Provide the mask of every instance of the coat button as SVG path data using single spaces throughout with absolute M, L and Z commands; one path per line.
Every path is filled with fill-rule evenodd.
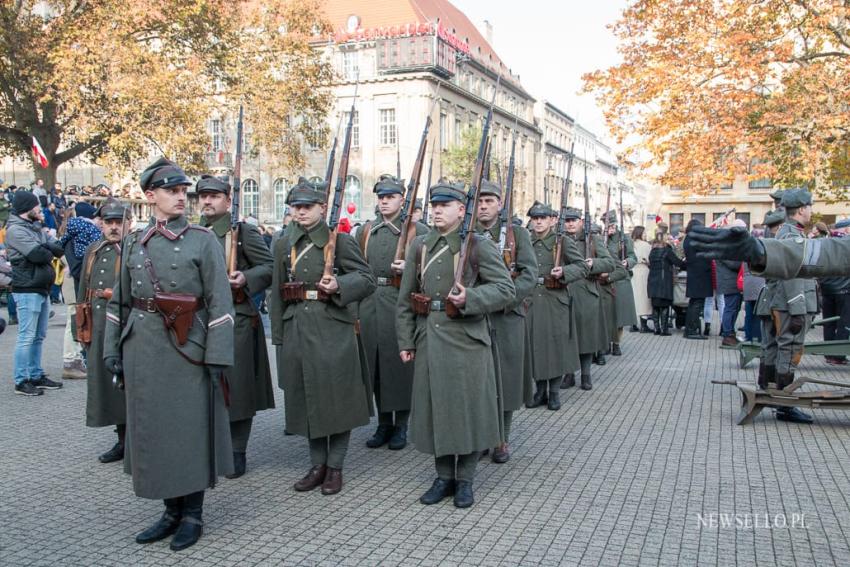
M 176 264 L 172 264 L 171 267 L 171 269 L 177 269 L 177 265 Z
M 439 276 L 438 274 L 436 277 L 437 280 L 440 280 L 441 278 L 440 274 Z
M 180 250 L 180 248 L 178 247 L 174 247 L 174 251 L 175 251 L 179 252 Z
M 144 318 L 144 314 L 139 314 L 139 318 L 142 319 Z
M 100 281 L 99 280 L 98 285 L 102 285 L 101 286 L 104 284 L 102 283 L 104 282 Z
M 439 328 L 440 326 L 439 324 L 435 324 L 435 328 Z
M 141 281 L 137 281 L 136 284 L 137 286 L 141 286 L 142 281 L 141 283 Z
M 107 258 L 104 258 L 103 257 L 102 262 L 106 263 L 104 262 L 107 262 Z
M 177 282 L 173 281 L 169 283 L 171 287 L 175 287 L 177 286 Z
M 136 268 L 139 269 L 143 268 L 142 267 L 142 265 L 138 264 L 137 264 Z

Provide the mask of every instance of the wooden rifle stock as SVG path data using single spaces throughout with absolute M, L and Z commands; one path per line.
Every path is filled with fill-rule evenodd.
M 565 232 L 565 225 L 568 206 L 569 188 L 573 163 L 574 140 L 571 145 L 568 161 L 567 175 L 565 177 L 561 192 L 561 204 L 556 231 L 556 237 L 554 267 L 556 268 L 561 266 L 562 248 L 562 243 Z

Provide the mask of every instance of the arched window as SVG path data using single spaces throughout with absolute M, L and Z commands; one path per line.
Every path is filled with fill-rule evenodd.
M 242 217 L 246 217 L 250 215 L 258 219 L 259 209 L 259 187 L 257 181 L 249 178 L 242 183 L 242 192 L 240 206 L 240 213 Z
M 276 179 L 273 184 L 274 196 L 274 220 L 282 220 L 285 214 L 286 206 L 285 201 L 288 188 L 288 184 L 286 180 L 282 178 Z

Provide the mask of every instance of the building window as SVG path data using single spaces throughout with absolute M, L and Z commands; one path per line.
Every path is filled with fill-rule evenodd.
M 439 132 L 439 146 L 441 149 L 446 147 L 448 142 L 447 121 L 447 117 L 446 113 L 440 113 Z
M 751 229 L 750 218 L 750 213 L 741 213 L 735 212 L 736 220 L 743 220 L 747 227 L 747 229 Z
M 343 51 L 342 54 L 343 62 L 343 76 L 345 80 L 352 81 L 357 79 L 359 72 L 359 51 Z
M 460 145 L 462 127 L 461 125 L 461 121 L 459 118 L 455 118 L 454 131 L 454 145 Z
M 772 189 L 773 185 L 772 179 L 768 178 L 763 178 L 761 179 L 757 179 L 749 182 L 749 189 Z
M 352 122 L 352 126 L 351 145 L 352 148 L 360 148 L 359 129 L 359 111 L 355 110 Z M 344 112 L 344 116 L 345 124 L 347 125 L 351 112 Z
M 274 198 L 274 220 L 282 220 L 285 215 L 286 207 L 285 200 L 286 202 L 286 194 L 288 189 L 288 185 L 285 179 L 279 178 L 273 182 Z
M 219 119 L 211 119 L 210 124 L 211 148 L 213 152 L 223 151 L 224 147 L 224 137 L 222 121 Z
M 669 224 L 670 234 L 675 236 L 682 232 L 684 225 L 684 213 L 670 213 L 669 218 Z
M 259 209 L 259 187 L 257 181 L 249 178 L 242 183 L 241 208 L 242 217 L 252 216 L 258 219 Z
M 306 137 L 306 141 L 308 145 L 311 150 L 317 150 L 321 146 L 323 138 L 323 132 L 321 127 L 316 123 L 311 123 Z
M 395 108 L 390 108 L 388 109 L 380 109 L 379 114 L 380 136 L 380 144 L 386 146 L 390 145 L 394 146 L 397 142 L 396 123 Z
M 692 213 L 691 216 L 691 220 L 697 220 L 703 225 L 707 224 L 706 223 L 706 214 L 704 213 Z

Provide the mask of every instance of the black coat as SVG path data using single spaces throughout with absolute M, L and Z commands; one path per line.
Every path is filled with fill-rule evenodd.
M 663 247 L 653 247 L 649 256 L 649 274 L 647 288 L 648 296 L 653 299 L 663 299 L 672 301 L 674 293 L 674 275 L 678 271 L 676 267 L 680 268 L 685 266 L 685 262 L 678 257 L 672 247 L 668 245 Z
M 696 257 L 696 253 L 693 249 L 689 238 L 686 237 L 683 244 L 685 255 L 687 277 L 686 296 L 689 298 L 707 298 L 713 296 L 712 274 L 711 261 Z

